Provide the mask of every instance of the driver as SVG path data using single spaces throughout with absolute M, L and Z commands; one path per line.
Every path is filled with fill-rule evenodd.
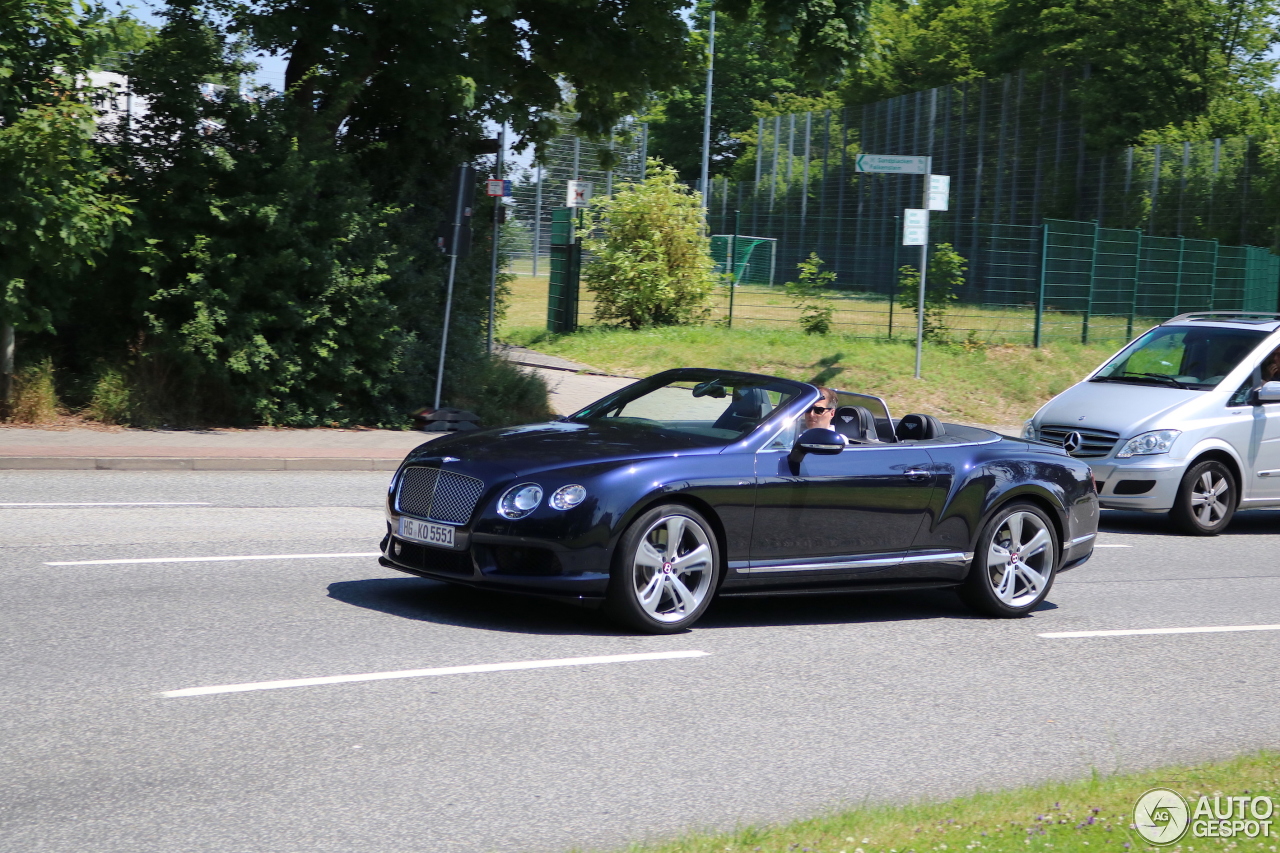
M 803 414 L 804 429 L 823 428 L 832 429 L 832 421 L 837 405 L 837 400 L 835 391 L 827 387 L 818 387 L 823 398 Z
M 1261 380 L 1263 383 L 1271 381 L 1280 381 L 1280 347 L 1277 347 L 1272 353 L 1267 356 L 1262 363 L 1261 368 Z

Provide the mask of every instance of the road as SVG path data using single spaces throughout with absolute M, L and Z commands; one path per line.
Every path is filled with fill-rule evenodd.
M 1280 631 L 1052 638 L 1046 632 L 1280 624 L 1280 513 L 1244 513 L 1222 538 L 1192 539 L 1169 535 L 1159 518 L 1107 513 L 1096 558 L 1059 579 L 1045 605 L 1027 620 L 974 619 L 948 592 L 718 602 L 694 631 L 671 637 L 625 636 L 594 613 L 563 605 L 456 590 L 380 568 L 371 555 L 384 528 L 381 509 L 387 474 L 159 472 L 0 472 L 0 731 L 0 851 L 184 851 L 559 851 L 669 838 L 687 830 L 787 819 L 846 803 L 930 797 L 1219 757 L 1280 744 Z M 195 695 L 163 695 L 195 688 L 573 658 L 680 652 L 703 655 L 361 680 Z

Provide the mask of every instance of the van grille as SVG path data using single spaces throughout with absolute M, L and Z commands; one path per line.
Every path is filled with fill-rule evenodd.
M 1039 434 L 1040 440 L 1062 447 L 1067 436 L 1074 432 L 1079 433 L 1082 440 L 1080 447 L 1070 454 L 1077 458 L 1095 458 L 1107 456 L 1119 439 L 1119 434 L 1114 432 L 1078 426 L 1046 424 L 1040 427 Z
M 484 483 L 480 479 L 436 468 L 424 467 L 410 467 L 404 471 L 398 487 L 396 505 L 401 512 L 408 515 L 454 525 L 466 524 L 484 491 Z

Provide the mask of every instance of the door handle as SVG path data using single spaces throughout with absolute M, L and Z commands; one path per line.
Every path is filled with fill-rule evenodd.
M 908 480 L 919 482 L 927 480 L 932 477 L 932 473 L 930 471 L 923 469 L 913 468 L 905 471 L 904 473 Z

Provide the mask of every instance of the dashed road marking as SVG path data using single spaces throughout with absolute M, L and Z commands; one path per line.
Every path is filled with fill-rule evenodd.
M 661 652 L 485 664 L 438 668 L 309 678 L 241 684 L 188 688 L 162 692 L 164 698 L 174 698 L 356 682 L 476 673 L 525 670 L 548 668 L 703 657 L 710 654 L 702 651 L 691 650 L 685 651 Z

